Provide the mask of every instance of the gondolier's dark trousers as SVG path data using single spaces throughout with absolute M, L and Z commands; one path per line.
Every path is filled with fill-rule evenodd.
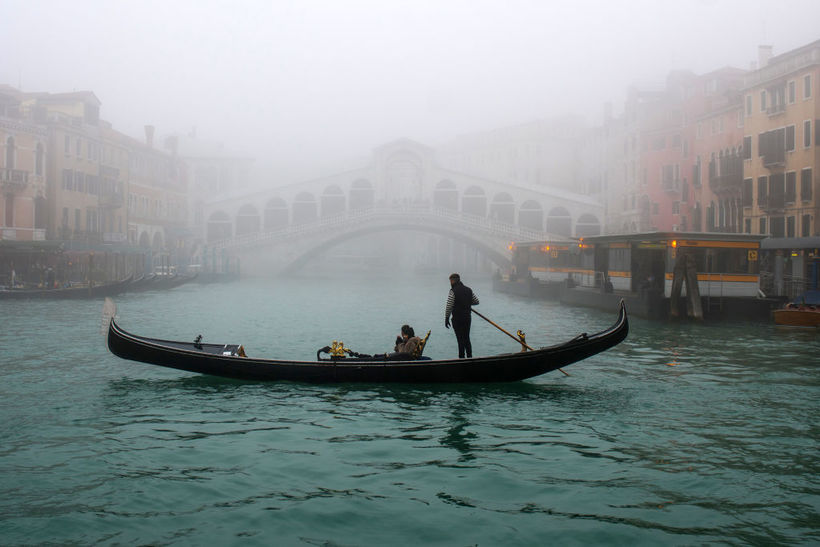
M 470 338 L 471 316 L 467 315 L 463 317 L 452 315 L 452 325 L 457 339 L 459 355 L 459 358 L 464 358 L 466 353 L 467 358 L 472 358 L 472 348 Z

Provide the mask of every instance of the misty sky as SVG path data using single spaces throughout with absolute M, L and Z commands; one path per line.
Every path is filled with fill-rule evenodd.
M 77 1 L 1 0 L 0 15 L 0 81 L 30 91 L 93 90 L 102 102 L 101 116 L 123 132 L 139 137 L 145 124 L 155 124 L 158 135 L 195 130 L 200 138 L 222 140 L 228 148 L 256 156 L 261 164 L 286 166 L 295 162 L 366 156 L 374 146 L 405 136 L 434 146 L 459 134 L 569 113 L 584 114 L 591 122 L 600 118 L 604 101 L 612 101 L 618 113 L 628 84 L 660 85 L 669 69 L 690 69 L 701 74 L 727 65 L 746 68 L 756 59 L 758 43 L 773 44 L 775 55 L 820 39 L 820 3 L 816 0 L 757 0 L 617 1 L 431 0 L 221 1 L 203 0 Z

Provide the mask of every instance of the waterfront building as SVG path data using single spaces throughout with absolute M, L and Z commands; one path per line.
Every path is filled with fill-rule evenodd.
M 689 120 L 685 132 L 687 142 L 691 142 L 691 153 L 688 161 L 682 170 L 685 175 L 691 174 L 690 184 L 683 178 L 683 187 L 679 225 L 681 231 L 740 233 L 743 227 L 742 191 L 743 169 L 742 158 L 743 154 L 744 118 L 741 89 L 745 70 L 729 67 L 697 77 L 688 90 L 689 98 L 685 114 Z
M 576 116 L 536 120 L 518 125 L 501 127 L 496 129 L 462 135 L 438 149 L 438 160 L 443 167 L 482 178 L 516 184 L 546 187 L 586 194 L 590 193 L 586 179 L 581 178 L 581 148 L 588 130 L 583 118 Z
M 49 149 L 47 131 L 43 125 L 35 122 L 23 106 L 24 95 L 17 90 L 8 86 L 0 86 L 0 227 L 0 241 L 37 241 L 45 239 L 47 218 L 46 214 L 46 163 Z
M 100 170 L 99 166 L 101 146 L 99 127 L 100 100 L 90 91 L 54 94 L 40 93 L 28 94 L 28 107 L 48 128 L 49 148 L 51 152 L 48 156 L 47 171 L 48 238 L 78 243 L 77 247 L 89 247 L 103 242 L 103 227 L 107 221 L 105 208 L 100 207 Z
M 820 103 L 817 98 L 820 72 L 820 40 L 775 57 L 771 57 L 771 46 L 761 46 L 759 68 L 749 73 L 744 80 L 744 103 L 745 123 L 744 150 L 744 231 L 748 233 L 770 235 L 777 238 L 811 237 L 819 234 L 818 217 L 820 210 L 818 163 L 820 159 L 818 120 L 820 116 Z
M 191 242 L 186 238 L 188 217 L 185 171 L 176 157 L 154 146 L 154 126 L 145 126 L 145 142 L 120 134 L 111 134 L 112 139 L 129 153 L 128 173 L 129 177 L 126 204 L 128 218 L 127 227 L 127 242 L 138 247 L 147 254 L 146 269 L 150 270 L 159 267 L 187 265 L 191 254 Z
M 188 220 L 188 236 L 197 244 L 202 244 L 206 238 L 206 225 L 204 211 L 207 202 L 247 190 L 251 184 L 251 173 L 253 158 L 230 151 L 221 143 L 199 139 L 193 135 L 171 135 L 164 140 L 164 148 L 180 165 L 188 182 L 187 200 Z M 246 213 L 242 220 L 238 219 L 238 230 L 253 231 L 255 219 Z M 261 227 L 255 226 L 256 231 Z

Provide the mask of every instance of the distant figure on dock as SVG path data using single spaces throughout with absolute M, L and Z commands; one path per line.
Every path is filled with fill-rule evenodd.
M 459 358 L 472 358 L 472 350 L 470 338 L 471 316 L 471 305 L 479 305 L 479 300 L 471 289 L 461 282 L 459 274 L 454 273 L 449 276 L 451 287 L 448 296 L 445 312 L 445 327 L 449 329 L 450 325 L 450 318 L 452 314 L 452 323 L 457 339 L 459 354 Z

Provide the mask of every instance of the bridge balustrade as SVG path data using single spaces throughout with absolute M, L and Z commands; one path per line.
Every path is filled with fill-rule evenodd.
M 531 241 L 548 239 L 548 234 L 491 218 L 463 213 L 458 211 L 422 204 L 385 206 L 351 210 L 321 218 L 313 222 L 302 224 L 292 224 L 274 231 L 261 231 L 209 242 L 209 247 L 222 248 L 248 248 L 278 242 L 294 241 L 302 237 L 313 236 L 329 232 L 339 233 L 341 229 L 351 229 L 364 224 L 382 221 L 399 221 L 417 225 L 429 225 L 429 221 L 433 219 L 439 220 L 453 228 L 472 231 L 478 230 L 489 236 L 508 240 Z

